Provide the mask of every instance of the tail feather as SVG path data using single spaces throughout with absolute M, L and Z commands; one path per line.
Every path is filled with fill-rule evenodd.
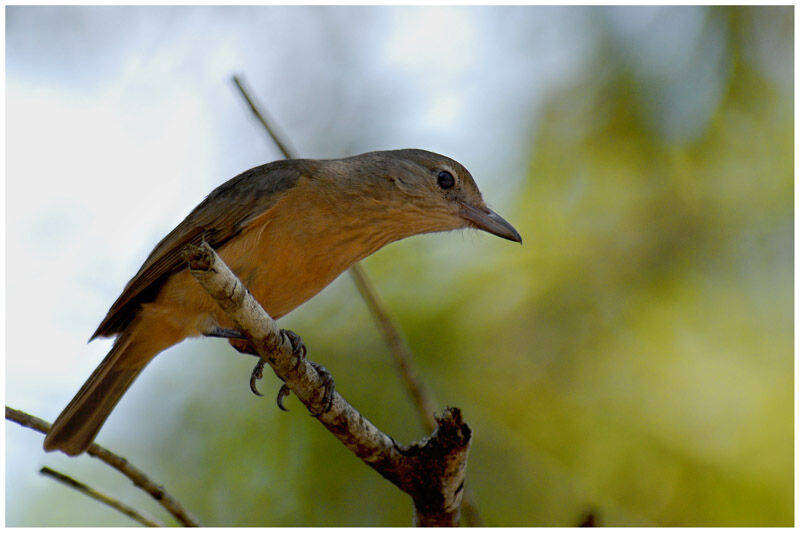
M 151 358 L 134 357 L 130 336 L 123 333 L 117 340 L 109 353 L 54 422 L 44 441 L 45 451 L 60 450 L 72 456 L 82 453 L 89 447 L 112 410 Z

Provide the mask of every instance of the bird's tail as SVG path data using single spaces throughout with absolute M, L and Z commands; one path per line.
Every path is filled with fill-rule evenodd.
M 143 357 L 130 331 L 121 334 L 116 340 L 111 350 L 55 421 L 46 436 L 43 447 L 47 451 L 60 450 L 71 456 L 80 454 L 88 448 L 111 412 L 126 391 L 155 354 Z

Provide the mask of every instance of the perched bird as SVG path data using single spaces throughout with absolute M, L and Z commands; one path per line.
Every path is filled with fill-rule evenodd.
M 418 149 L 371 152 L 343 159 L 321 160 L 302 159 L 277 161 L 248 170 L 218 187 L 155 247 L 135 276 L 130 280 L 91 338 L 117 336 L 112 349 L 52 425 L 43 447 L 76 456 L 86 450 L 121 397 L 155 355 L 189 337 L 211 334 L 235 326 L 195 280 L 181 257 L 186 244 L 209 243 L 273 318 L 279 319 L 315 295 L 351 265 L 392 242 L 412 235 L 473 227 L 519 243 L 522 238 L 510 224 L 487 207 L 470 173 L 460 163 L 441 155 Z

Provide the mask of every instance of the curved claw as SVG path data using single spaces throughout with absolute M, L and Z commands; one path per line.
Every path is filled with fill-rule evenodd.
M 283 405 L 283 399 L 291 394 L 291 390 L 285 383 L 278 392 L 277 399 L 277 404 L 280 409 L 284 411 L 288 411 L 290 410 Z
M 300 359 L 305 359 L 307 351 L 306 347 L 301 337 L 294 332 L 290 330 L 285 329 L 281 329 L 280 332 L 284 337 L 288 339 L 292 347 L 293 353 Z
M 314 417 L 318 417 L 330 411 L 333 405 L 335 388 L 335 384 L 332 374 L 323 366 L 312 361 L 308 361 L 317 372 L 322 379 L 324 389 L 323 404 L 320 410 L 316 411 L 309 410 Z
M 264 397 L 258 390 L 256 384 L 258 380 L 262 379 L 263 375 L 263 370 L 265 363 L 264 359 L 259 359 L 251 374 L 250 382 L 250 386 L 251 390 L 255 395 Z

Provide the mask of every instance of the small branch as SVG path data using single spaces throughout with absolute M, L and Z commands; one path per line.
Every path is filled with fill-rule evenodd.
M 361 295 L 374 318 L 394 359 L 403 383 L 417 411 L 424 430 L 431 433 L 436 427 L 434 413 L 439 410 L 432 394 L 419 377 L 414 367 L 412 352 L 400 329 L 392 319 L 387 308 L 381 299 L 365 268 L 359 262 L 350 267 L 349 271 Z M 233 76 L 234 83 L 254 114 L 287 160 L 298 156 L 285 146 L 289 144 L 280 137 L 266 119 L 238 76 Z M 464 492 L 464 517 L 466 525 L 474 527 L 483 526 L 479 511 L 468 486 Z
M 428 432 L 433 431 L 437 424 L 434 414 L 438 409 L 436 402 L 431 392 L 417 374 L 413 362 L 413 355 L 405 338 L 388 313 L 388 309 L 381 299 L 379 294 L 364 268 L 359 262 L 348 269 L 362 297 L 370 310 L 390 350 L 406 390 L 415 406 L 424 429 Z M 470 487 L 468 484 L 463 489 L 462 507 L 464 524 L 471 527 L 483 527 L 483 522 Z
M 295 352 L 291 343 L 243 284 L 230 270 L 209 245 L 204 243 L 199 246 L 187 246 L 183 254 L 192 274 L 248 339 L 257 352 L 317 419 L 341 442 L 365 463 L 412 497 L 414 502 L 416 523 L 420 525 L 458 525 L 467 458 L 471 439 L 471 429 L 462 421 L 459 409 L 449 408 L 440 419 L 433 435 L 421 443 L 407 447 L 398 445 L 392 438 L 381 431 L 362 415 L 337 392 L 333 391 L 332 402 L 326 402 L 326 381 L 302 352 Z
M 421 381 L 413 365 L 411 350 L 406 341 L 389 315 L 387 309 L 370 278 L 361 264 L 357 263 L 350 268 L 350 273 L 361 295 L 371 312 L 393 356 L 404 385 L 415 406 L 425 430 L 429 432 L 434 430 L 436 426 L 434 414 L 438 409 L 429 390 Z
M 84 494 L 89 497 L 107 505 L 134 520 L 147 527 L 164 527 L 164 525 L 150 518 L 144 516 L 136 510 L 117 500 L 99 491 L 64 474 L 51 469 L 47 467 L 41 467 L 40 473 Z
M 87 453 L 111 466 L 130 479 L 135 485 L 149 494 L 184 526 L 200 526 L 199 522 L 173 497 L 162 487 L 153 482 L 146 474 L 131 464 L 124 458 L 94 443 L 88 448 Z M 44 434 L 50 430 L 50 423 L 21 411 L 6 406 L 5 418 Z
M 291 150 L 287 147 L 287 143 L 281 139 L 274 129 L 270 125 L 264 117 L 264 116 L 249 95 L 238 76 L 233 76 L 233 81 L 249 106 L 252 113 L 259 121 L 286 159 L 292 159 Z

